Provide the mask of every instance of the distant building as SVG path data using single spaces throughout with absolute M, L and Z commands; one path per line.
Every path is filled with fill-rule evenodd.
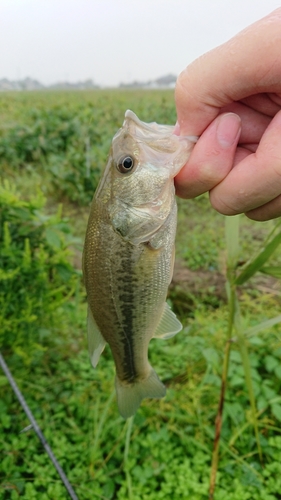
M 96 89 L 100 87 L 97 85 L 90 79 L 77 83 L 61 82 L 47 86 L 42 84 L 38 81 L 29 77 L 25 78 L 25 79 L 17 81 L 11 81 L 6 78 L 0 79 L 0 91 L 20 91 L 49 90 L 47 89 L 54 90 L 73 90 Z
M 144 82 L 135 81 L 127 84 L 122 83 L 118 86 L 121 88 L 152 88 L 150 89 L 157 88 L 174 88 L 177 78 L 177 76 L 170 74 L 167 75 L 159 78 L 155 80 L 151 80 Z
M 88 90 L 101 88 L 96 84 L 95 84 L 91 78 L 84 81 L 80 81 L 75 83 L 67 82 L 68 81 L 59 82 L 49 85 L 44 85 L 37 80 L 27 77 L 25 79 L 16 81 L 9 80 L 5 78 L 0 79 L 0 91 L 27 91 L 50 90 Z M 141 88 L 145 89 L 162 88 L 174 88 L 177 78 L 174 74 L 168 74 L 168 75 L 160 77 L 155 80 L 151 80 L 144 82 L 134 81 L 130 83 L 120 83 L 119 88 Z

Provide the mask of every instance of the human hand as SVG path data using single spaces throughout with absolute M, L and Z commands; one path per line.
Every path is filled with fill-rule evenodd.
M 249 218 L 262 221 L 281 216 L 281 7 L 267 16 L 247 28 L 226 43 L 205 54 L 188 66 L 180 75 L 176 84 L 175 95 L 178 118 L 178 132 L 182 135 L 199 135 L 200 137 L 187 163 L 176 177 L 175 181 L 177 194 L 184 198 L 191 198 L 210 190 L 210 202 L 217 211 L 226 215 L 232 215 L 245 212 Z

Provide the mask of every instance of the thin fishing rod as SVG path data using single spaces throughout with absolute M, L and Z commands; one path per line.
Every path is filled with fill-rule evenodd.
M 50 446 L 46 440 L 33 415 L 30 409 L 16 383 L 1 353 L 0 354 L 0 364 L 10 384 L 20 403 L 28 418 L 31 423 L 31 427 L 33 428 L 41 442 L 45 450 L 49 456 L 61 479 L 69 495 L 72 500 L 79 500 L 63 470 L 57 460 Z M 28 430 L 29 425 L 28 427 L 23 430 Z

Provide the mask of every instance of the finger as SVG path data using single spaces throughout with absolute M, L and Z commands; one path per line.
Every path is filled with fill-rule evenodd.
M 279 93 L 275 93 L 273 94 L 269 94 L 270 99 L 280 107 L 281 105 L 281 93 L 277 94 Z
M 260 207 L 247 212 L 246 213 L 245 215 L 249 218 L 253 220 L 260 221 L 265 221 L 273 219 L 281 216 L 281 195 L 280 195 L 273 200 Z
M 250 154 L 235 165 L 224 180 L 210 191 L 210 201 L 214 208 L 225 215 L 232 215 L 253 210 L 273 200 L 281 194 L 281 111 L 278 112 L 266 130 L 255 153 Z
M 235 152 L 241 129 L 241 120 L 236 114 L 228 113 L 218 117 L 206 130 L 202 135 L 193 150 L 188 162 L 175 179 L 176 193 L 183 198 L 191 198 L 210 190 L 225 178 L 231 169 Z
M 179 124 L 183 135 L 200 135 L 214 118 L 218 115 L 220 108 L 232 102 L 246 98 L 251 95 L 265 92 L 280 93 L 281 69 L 281 7 L 266 17 L 247 28 L 226 43 L 205 54 L 188 66 L 179 76 L 175 90 L 175 98 Z
M 223 107 L 221 111 L 226 112 L 231 112 L 239 115 L 241 119 L 241 132 L 239 142 L 241 144 L 258 143 L 264 132 L 270 123 L 271 117 L 268 116 L 251 108 L 244 104 L 236 102 L 230 104 Z M 276 109 L 276 114 L 280 109 L 280 108 Z
M 280 104 L 274 101 L 274 98 L 271 98 L 271 94 L 256 94 L 248 97 L 247 97 L 241 101 L 249 107 L 258 111 L 263 114 L 268 116 L 269 117 L 273 117 L 280 109 Z

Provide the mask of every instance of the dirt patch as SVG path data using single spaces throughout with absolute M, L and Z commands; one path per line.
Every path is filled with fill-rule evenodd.
M 170 291 L 173 300 L 185 297 L 189 299 L 189 303 L 192 299 L 199 300 L 215 305 L 222 301 L 226 302 L 226 293 L 225 284 L 226 280 L 224 274 L 215 270 L 197 270 L 195 271 L 188 269 L 183 261 L 176 261 Z M 241 292 L 244 290 L 255 291 L 270 294 L 280 300 L 281 298 L 281 285 L 280 280 L 270 276 L 262 274 L 258 274 L 252 278 L 249 282 L 240 288 Z
M 200 270 L 193 271 L 187 268 L 183 262 L 176 261 L 171 286 L 172 290 L 179 286 L 185 289 L 187 293 L 194 295 L 202 295 L 202 293 L 211 292 L 219 298 L 224 300 L 226 299 L 225 284 L 225 277 L 220 273 L 216 271 Z

